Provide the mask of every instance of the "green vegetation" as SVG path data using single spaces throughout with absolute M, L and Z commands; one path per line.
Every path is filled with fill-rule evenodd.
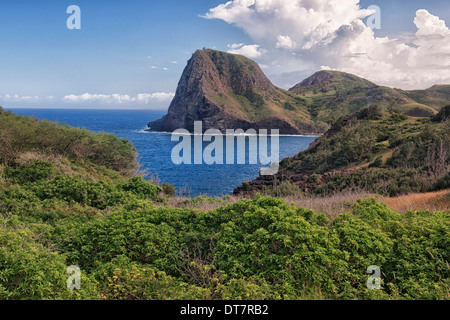
M 175 209 L 146 206 L 139 209 L 114 206 L 103 212 L 87 206 L 69 206 L 62 202 L 53 202 L 52 208 L 66 213 L 56 219 L 48 220 L 49 208 L 39 208 L 37 203 L 26 202 L 28 206 L 35 204 L 28 214 L 15 212 L 2 215 L 0 234 L 0 296 L 4 299 L 446 299 L 449 288 L 448 276 L 449 244 L 449 213 L 415 212 L 402 217 L 374 200 L 357 202 L 352 213 L 340 215 L 332 221 L 309 210 L 288 205 L 281 199 L 261 197 L 254 200 L 245 200 L 213 211 L 199 212 L 194 209 Z M 365 272 L 367 267 L 376 264 L 384 271 L 382 290 L 369 291 L 365 285 L 368 276 Z M 65 288 L 66 268 L 70 265 L 79 265 L 82 271 L 81 290 L 71 291 Z
M 347 73 L 334 71 L 320 71 L 289 90 L 302 97 L 311 115 L 318 121 L 332 123 L 341 117 L 350 114 L 355 113 L 368 106 L 374 104 L 381 106 L 386 111 L 396 110 L 396 111 L 409 116 L 420 117 L 429 117 L 433 115 L 443 107 L 447 105 L 450 98 L 450 86 L 435 86 L 426 90 L 407 91 L 379 86 L 365 79 Z
M 374 199 L 356 201 L 348 212 L 333 219 L 276 198 L 258 196 L 231 204 L 227 200 L 200 197 L 184 201 L 179 208 L 170 208 L 162 194 L 172 195 L 174 190 L 168 184 L 160 188 L 131 173 L 136 167 L 134 150 L 130 144 L 113 137 L 0 112 L 0 135 L 5 156 L 0 161 L 0 299 L 160 299 L 432 299 L 449 299 L 450 212 L 410 212 L 402 216 Z M 366 269 L 372 265 L 378 265 L 383 273 L 380 290 L 368 290 Z M 67 267 L 72 265 L 81 267 L 81 290 L 67 290 Z M 279 189 L 280 195 L 295 192 L 296 186 L 286 182 Z M 18 139 L 10 132 L 19 132 L 19 126 L 32 135 L 26 139 Z M 390 118 L 378 120 L 380 127 L 394 121 L 403 131 L 408 129 Z M 207 204 L 221 207 L 213 210 L 199 210 L 195 207 Z M 390 161 L 401 164 L 401 157 L 395 154 Z M 417 146 L 430 141 L 416 138 Z M 317 174 L 310 179 L 317 183 L 322 177 Z M 403 143 L 393 140 L 400 150 Z M 372 129 L 372 133 L 385 133 Z
M 413 100 L 433 108 L 433 109 L 438 110 L 448 105 L 450 94 L 450 85 L 434 85 L 434 86 L 426 90 L 403 91 L 399 90 L 398 91 L 406 95 Z
M 67 126 L 58 125 L 49 121 L 40 121 L 34 118 L 17 116 L 10 112 L 2 111 L 0 113 L 0 163 L 12 166 L 20 165 L 34 159 L 45 159 L 55 163 L 59 171 L 79 171 L 86 169 L 85 175 L 90 176 L 95 173 L 97 178 L 116 178 L 122 175 L 130 177 L 134 176 L 139 165 L 136 160 L 136 150 L 127 140 L 118 138 L 113 135 L 104 133 L 95 134 L 85 129 L 78 129 Z M 40 170 L 38 167 L 30 170 Z
M 283 160 L 281 164 L 280 183 L 287 180 L 314 190 L 318 194 L 327 195 L 346 190 L 362 190 L 383 195 L 393 196 L 415 192 L 423 192 L 443 189 L 448 186 L 448 174 L 450 170 L 450 122 L 446 116 L 449 107 L 445 108 L 437 115 L 430 119 L 411 118 L 397 113 L 383 112 L 380 106 L 374 105 L 360 111 L 356 114 L 344 117 L 337 121 L 330 130 L 307 150 L 292 158 Z M 317 175 L 322 175 L 322 184 L 317 186 Z
M 450 105 L 441 109 L 439 113 L 433 117 L 432 116 L 432 121 L 435 122 L 444 122 L 449 119 L 450 119 Z

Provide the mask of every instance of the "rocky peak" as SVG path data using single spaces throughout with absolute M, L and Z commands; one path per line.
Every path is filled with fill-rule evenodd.
M 209 49 L 207 49 L 203 52 L 208 55 L 210 59 L 219 72 L 222 84 L 238 94 L 243 94 L 249 90 L 269 90 L 274 89 L 274 86 L 262 71 L 257 63 L 249 59 L 239 55 L 236 55 Z
M 325 71 L 319 71 L 314 74 L 301 82 L 290 89 L 288 90 L 291 91 L 296 91 L 296 90 L 304 88 L 323 84 L 330 83 L 335 76 L 335 75 L 329 72 Z
M 301 101 L 282 89 L 275 87 L 262 71 L 257 63 L 243 56 L 209 49 L 196 51 L 188 62 L 179 82 L 176 94 L 169 108 L 168 114 L 160 120 L 149 123 L 149 130 L 170 132 L 182 128 L 192 132 L 195 121 L 202 121 L 204 130 L 212 128 L 220 130 L 224 132 L 228 129 L 279 129 L 281 134 L 309 134 L 324 131 L 324 124 L 317 124 L 313 122 L 304 107 Z

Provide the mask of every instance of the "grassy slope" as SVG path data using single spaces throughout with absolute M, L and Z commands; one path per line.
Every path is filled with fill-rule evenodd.
M 13 167 L 32 162 L 35 160 L 51 162 L 60 173 L 78 174 L 87 178 L 114 180 L 121 180 L 134 176 L 139 168 L 136 151 L 132 144 L 111 134 L 101 133 L 96 134 L 85 129 L 78 129 L 65 125 L 59 125 L 49 121 L 23 116 L 18 116 L 10 112 L 4 112 L 0 107 L 0 164 Z
M 404 114 L 423 116 L 429 116 L 434 114 L 438 111 L 450 101 L 450 86 L 436 86 L 427 90 L 406 91 L 380 86 L 364 79 L 347 73 L 332 71 L 323 71 L 319 73 L 326 73 L 332 75 L 332 79 L 317 84 L 305 86 L 296 86 L 290 90 L 306 100 L 306 104 L 311 114 L 321 121 L 332 122 L 342 116 L 354 113 L 371 104 L 377 103 L 387 109 L 394 109 Z
M 292 158 L 286 159 L 281 163 L 281 180 L 292 180 L 303 189 L 315 190 L 316 193 L 327 194 L 344 190 L 353 189 L 390 195 L 394 195 L 412 192 L 421 192 L 432 190 L 440 179 L 449 179 L 445 175 L 449 172 L 450 150 L 450 121 L 433 122 L 429 119 L 423 119 L 408 117 L 402 115 L 383 112 L 377 115 L 368 116 L 363 110 L 358 114 L 344 118 L 334 124 L 331 130 L 317 141 L 306 151 Z M 446 185 L 445 180 L 441 185 Z
M 426 105 L 438 111 L 442 108 L 449 104 L 450 96 L 450 85 L 436 85 L 426 90 L 404 91 L 398 90 L 403 94 L 407 96 L 413 100 L 424 105 Z

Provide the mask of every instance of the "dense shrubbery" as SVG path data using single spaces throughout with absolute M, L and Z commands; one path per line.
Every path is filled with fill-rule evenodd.
M 407 194 L 411 192 L 425 192 L 429 190 L 433 183 L 433 178 L 422 174 L 418 169 L 404 169 L 392 170 L 384 168 L 373 168 L 369 169 L 365 168 L 344 176 L 335 176 L 326 184 L 319 186 L 314 192 L 321 195 L 328 195 L 344 191 L 353 191 L 364 190 L 375 191 L 379 194 L 387 196 L 396 196 L 400 194 Z
M 432 117 L 432 121 L 435 122 L 443 122 L 448 120 L 449 118 L 450 120 L 450 105 L 441 109 L 439 113 L 436 116 Z
M 327 194 L 351 188 L 392 196 L 412 192 L 430 191 L 448 185 L 448 174 L 450 170 L 450 122 L 444 118 L 447 111 L 443 110 L 435 119 L 442 119 L 435 122 L 425 119 L 416 119 L 407 117 L 394 113 L 383 114 L 379 107 L 374 106 L 362 110 L 356 115 L 343 117 L 335 123 L 329 132 L 319 139 L 306 151 L 292 158 L 283 160 L 281 164 L 281 175 L 289 178 L 290 174 L 300 174 L 308 176 L 307 182 L 317 183 L 309 178 L 328 173 L 336 172 L 341 174 L 332 174 L 333 178 L 326 180 L 326 184 L 319 187 L 311 186 L 317 193 Z
M 450 189 L 450 173 L 448 173 L 448 174 L 439 180 L 438 180 L 434 186 L 434 190 L 439 190 Z
M 19 213 L 8 217 L 4 212 L 1 219 L 0 296 L 4 299 L 37 298 L 144 299 L 368 299 L 448 299 L 449 283 L 450 213 L 411 212 L 403 217 L 375 200 L 357 201 L 352 213 L 342 214 L 332 221 L 309 210 L 288 205 L 282 199 L 262 197 L 254 200 L 246 200 L 211 211 L 200 212 L 194 209 L 178 209 L 147 207 L 142 210 L 115 209 L 109 215 L 97 214 L 82 217 L 79 213 L 61 218 L 51 225 L 37 219 L 30 227 L 23 228 L 24 218 Z M 73 292 L 65 289 L 65 271 L 68 265 L 79 265 L 83 271 L 82 290 Z M 372 291 L 366 288 L 366 268 L 372 265 L 378 265 L 383 272 L 382 289 Z
M 287 204 L 279 198 L 260 197 L 231 204 L 223 200 L 200 197 L 183 201 L 180 209 L 169 208 L 161 195 L 164 190 L 138 177 L 127 178 L 89 156 L 73 160 L 54 158 L 43 160 L 44 156 L 23 156 L 23 152 L 41 152 L 46 140 L 42 140 L 36 149 L 22 144 L 14 158 L 0 160 L 0 299 L 285 299 L 449 299 L 450 212 L 411 212 L 400 215 L 373 199 L 357 201 L 351 211 L 332 220 L 313 211 Z M 372 265 L 378 265 L 383 273 L 381 290 L 368 290 L 366 269 Z M 67 290 L 67 266 L 76 265 L 82 269 L 81 290 Z M 297 193 L 296 185 L 286 183 L 277 190 L 281 194 Z M 349 184 L 366 179 L 367 183 L 376 183 L 375 178 L 368 173 L 352 182 L 340 181 Z M 198 206 L 209 206 L 219 209 L 199 211 Z M 318 182 L 322 177 L 318 175 L 311 179 Z M 414 175 L 408 170 L 402 177 Z M 99 137 L 89 133 L 95 141 Z M 26 118 L 15 118 L 20 122 Z
M 162 189 L 144 180 L 140 177 L 131 179 L 127 183 L 123 184 L 101 181 L 97 182 L 93 181 L 87 181 L 77 176 L 59 175 L 52 179 L 33 183 L 27 183 L 23 185 L 14 185 L 3 190 L 0 196 L 3 206 L 9 205 L 11 209 L 15 207 L 20 207 L 21 201 L 38 202 L 45 203 L 45 201 L 59 201 L 64 204 L 71 205 L 77 204 L 103 210 L 114 206 L 135 204 L 142 200 L 146 200 L 152 202 L 160 202 L 165 201 L 159 196 Z
M 49 178 L 53 173 L 55 169 L 55 165 L 53 163 L 36 160 L 30 164 L 26 165 L 18 165 L 14 167 L 6 167 L 4 171 L 5 176 L 9 178 L 13 182 L 19 183 L 30 182 L 34 182 L 45 179 Z

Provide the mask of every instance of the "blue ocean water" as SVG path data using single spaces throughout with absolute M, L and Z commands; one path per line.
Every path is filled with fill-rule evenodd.
M 132 142 L 138 151 L 140 164 L 152 175 L 158 178 L 161 183 L 166 182 L 174 185 L 180 193 L 193 197 L 200 195 L 206 195 L 214 197 L 218 197 L 231 194 L 236 187 L 241 185 L 243 181 L 252 180 L 258 177 L 260 169 L 265 166 L 259 164 L 250 166 L 248 154 L 249 148 L 247 141 L 246 156 L 246 165 L 233 164 L 215 165 L 175 165 L 172 160 L 172 150 L 179 142 L 171 140 L 171 135 L 164 133 L 152 133 L 144 131 L 148 122 L 161 118 L 166 112 L 160 111 L 138 110 L 91 110 L 51 109 L 9 109 L 17 114 L 32 116 L 41 119 L 46 119 L 94 131 L 111 133 Z M 317 138 L 315 137 L 291 136 L 279 136 L 280 160 L 292 156 L 305 149 Z M 210 142 L 205 142 L 203 147 L 209 146 Z M 271 143 L 269 138 L 269 148 Z

